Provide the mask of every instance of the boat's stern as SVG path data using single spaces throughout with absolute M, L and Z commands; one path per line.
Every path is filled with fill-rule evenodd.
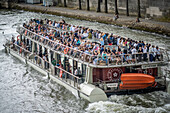
M 86 99 L 91 102 L 102 101 L 106 101 L 107 100 L 107 96 L 103 90 L 91 84 L 88 84 L 84 83 L 80 85 L 80 89 L 81 91 L 80 96 Z
M 130 67 L 104 68 L 93 68 L 93 84 L 98 87 L 102 89 L 106 94 L 108 96 L 115 94 L 125 94 L 142 93 L 149 92 L 157 90 L 165 90 L 166 88 L 166 82 L 164 77 L 161 73 L 160 71 L 161 71 L 160 67 L 156 67 L 152 68 L 142 69 L 142 67 L 138 66 L 136 67 Z

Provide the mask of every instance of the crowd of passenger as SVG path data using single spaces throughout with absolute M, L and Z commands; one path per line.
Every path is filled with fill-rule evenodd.
M 143 42 L 145 41 L 136 41 L 129 38 L 125 38 L 118 35 L 114 35 L 113 33 L 110 34 L 84 27 L 67 24 L 64 20 L 62 20 L 58 22 L 46 19 L 45 20 L 35 19 L 31 19 L 28 24 L 23 23 L 23 27 L 44 37 L 41 42 L 45 42 L 47 40 L 51 40 L 58 43 L 54 45 L 54 49 L 66 52 L 66 54 L 68 54 L 82 56 L 83 59 L 85 59 L 84 57 L 89 55 L 93 63 L 96 64 L 103 62 L 107 64 L 114 62 L 117 64 L 124 62 L 131 63 L 147 61 L 151 61 L 150 62 L 158 60 L 159 62 L 161 59 L 161 52 L 158 46 L 154 47 L 156 46 Z M 79 51 L 81 51 L 79 54 L 75 54 Z M 44 60 L 46 56 L 47 55 L 43 55 Z M 94 40 L 98 40 L 97 42 L 93 42 Z M 25 32 L 26 35 L 29 32 Z M 51 45 L 55 43 L 50 43 Z M 73 49 L 70 48 L 75 48 Z

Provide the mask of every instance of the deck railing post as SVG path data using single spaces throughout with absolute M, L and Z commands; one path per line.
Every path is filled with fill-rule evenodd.
M 70 78 L 70 79 L 69 82 L 71 86 L 71 82 L 72 76 L 68 78 Z M 69 76 L 70 76 L 70 75 L 69 74 Z
M 38 57 L 38 65 L 42 68 L 43 68 L 42 64 L 42 60 L 41 57 Z
M 74 83 L 74 88 L 75 86 L 75 76 L 73 81 Z
M 92 61 L 92 56 L 90 55 L 89 63 L 93 62 Z
M 79 80 L 80 79 L 76 78 L 77 79 L 77 83 L 76 87 L 78 88 Z
M 55 75 L 55 67 L 52 63 L 51 65 L 51 71 L 52 75 Z
M 123 54 L 121 54 L 121 63 L 123 66 Z
M 83 54 L 83 61 L 86 61 L 86 54 Z
M 65 79 L 66 83 L 67 81 L 67 75 L 64 71 Z
M 77 51 L 79 52 L 78 59 L 79 60 L 81 60 L 81 52 Z
M 149 52 L 147 52 L 147 60 L 148 64 L 149 62 L 150 57 Z
M 99 63 L 99 55 L 97 55 L 97 66 Z
M 135 54 L 135 63 L 137 63 L 137 54 L 135 52 L 134 56 Z
M 42 58 L 42 66 L 44 70 L 45 68 L 45 62 Z

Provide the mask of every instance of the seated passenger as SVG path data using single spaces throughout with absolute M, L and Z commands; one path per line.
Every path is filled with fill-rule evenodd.
M 112 37 L 109 36 L 111 35 L 109 35 L 107 40 L 109 45 L 112 45 Z
M 118 53 L 118 52 L 115 53 L 116 59 L 116 65 L 118 65 L 121 61 L 121 59 Z
M 102 46 L 104 46 L 104 41 L 102 37 L 100 40 L 101 47 Z
M 77 37 L 76 39 L 76 45 L 79 46 L 81 44 L 79 39 Z
M 131 54 L 129 54 L 126 56 L 126 60 L 128 64 L 129 63 L 130 64 L 132 60 Z
M 112 54 L 115 54 L 116 52 L 115 47 L 113 47 L 112 52 Z
M 84 39 L 88 37 L 89 35 L 86 30 L 82 35 L 82 39 Z
M 105 50 L 102 54 L 102 60 L 106 62 L 106 65 L 108 63 L 107 54 Z

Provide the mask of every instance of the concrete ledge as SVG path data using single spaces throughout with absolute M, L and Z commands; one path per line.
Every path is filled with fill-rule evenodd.
M 77 10 L 67 8 L 59 7 L 45 7 L 40 5 L 22 4 L 15 4 L 14 3 L 13 8 L 27 11 L 38 12 L 44 13 L 51 14 L 59 16 L 63 16 L 77 19 L 91 21 L 96 21 L 101 23 L 117 25 L 117 26 L 126 27 L 132 29 L 142 30 L 144 31 L 156 33 L 164 35 L 170 36 L 170 23 L 166 22 L 159 22 L 151 20 L 141 19 L 140 18 L 141 22 L 137 23 L 134 21 L 136 21 L 136 17 L 129 17 L 120 15 L 118 20 L 116 21 L 113 20 L 114 14 L 98 13 L 93 11 Z

